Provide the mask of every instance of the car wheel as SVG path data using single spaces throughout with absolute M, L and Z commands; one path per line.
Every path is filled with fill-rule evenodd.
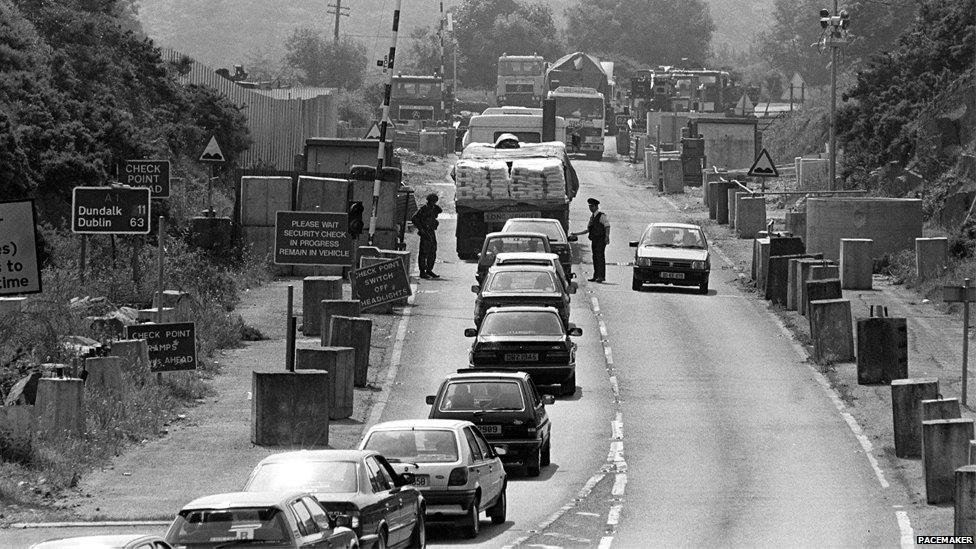
M 378 535 L 376 544 L 374 549 L 387 549 L 388 545 L 387 544 L 387 536 L 385 531 L 381 530 Z
M 463 528 L 464 536 L 470 539 L 476 538 L 480 530 L 480 511 L 479 507 L 480 503 L 480 498 L 476 496 L 471 508 L 469 510 L 464 519 L 466 523 Z
M 488 509 L 488 514 L 493 524 L 502 524 L 506 521 L 507 507 L 507 485 L 504 485 L 497 502 L 492 507 Z
M 709 282 L 706 278 L 699 286 L 699 293 L 704 294 L 708 294 L 709 288 Z
M 560 386 L 561 394 L 564 396 L 569 396 L 575 394 L 576 388 L 576 384 L 575 371 L 570 377 L 561 383 Z
M 526 461 L 526 472 L 528 477 L 537 477 L 541 474 L 541 469 L 540 465 L 541 461 L 541 446 Z
M 546 466 L 550 465 L 551 461 L 551 441 L 547 440 L 543 446 L 540 461 L 540 466 Z
M 417 514 L 417 519 L 410 540 L 408 547 L 422 549 L 426 548 L 426 535 L 425 514 L 423 509 L 418 507 Z
M 643 285 L 642 281 L 635 277 L 632 280 L 632 290 L 637 291 L 643 290 L 642 289 Z

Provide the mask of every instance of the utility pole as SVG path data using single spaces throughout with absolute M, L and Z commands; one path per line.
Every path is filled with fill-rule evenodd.
M 440 12 L 440 16 L 438 32 L 440 52 L 439 56 L 440 60 L 440 70 L 439 74 L 442 80 L 441 83 L 441 111 L 443 117 L 447 120 L 444 97 L 445 85 L 446 81 L 445 64 L 444 32 L 445 30 L 446 22 L 443 5 L 443 0 L 439 1 Z
M 335 0 L 335 4 L 327 4 L 327 8 L 332 8 L 326 13 L 335 15 L 334 26 L 334 42 L 338 44 L 339 38 L 339 25 L 341 16 L 350 17 L 349 8 L 341 5 L 341 0 Z
M 849 24 L 849 13 L 845 10 L 841 10 L 838 14 L 838 0 L 833 0 L 833 12 L 826 9 L 820 9 L 820 25 L 824 30 L 822 34 L 821 45 L 825 45 L 831 49 L 830 112 L 828 156 L 828 182 L 830 190 L 836 190 L 836 97 L 838 48 L 847 43 L 847 31 Z

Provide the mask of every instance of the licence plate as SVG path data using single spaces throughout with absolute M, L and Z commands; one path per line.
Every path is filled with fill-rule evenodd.
M 661 278 L 672 279 L 685 279 L 685 273 L 675 273 L 663 272 L 659 274 Z
M 478 429 L 485 435 L 500 435 L 502 432 L 501 425 L 477 425 Z
M 539 356 L 538 353 L 506 353 L 504 356 L 504 360 L 507 362 L 534 362 L 539 360 Z
M 414 482 L 414 486 L 429 486 L 429 475 L 415 475 Z

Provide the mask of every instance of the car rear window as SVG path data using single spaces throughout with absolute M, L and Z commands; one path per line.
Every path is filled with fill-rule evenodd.
M 191 547 L 197 544 L 217 543 L 238 540 L 248 540 L 274 542 L 290 542 L 289 531 L 280 509 L 273 508 L 264 508 L 214 509 L 190 510 L 180 512 L 167 535 L 167 540 L 173 540 L 174 545 Z
M 487 283 L 487 291 L 492 292 L 554 292 L 557 288 L 555 277 L 548 271 L 506 271 L 493 273 Z
M 700 230 L 696 228 L 670 227 L 663 227 L 655 226 L 647 229 L 642 237 L 641 246 L 648 246 L 681 247 L 686 248 L 705 248 L 705 242 Z
M 305 461 L 301 462 L 288 462 L 268 463 L 260 466 L 246 486 L 246 491 L 270 491 L 274 492 L 291 491 L 298 491 L 316 493 L 333 493 L 356 492 L 358 488 L 356 463 L 345 461 Z
M 551 312 L 528 312 L 524 311 L 506 312 L 504 310 L 487 314 L 482 324 L 479 335 L 486 336 L 529 335 L 563 335 L 562 323 L 558 315 Z
M 525 409 L 521 387 L 516 381 L 456 381 L 448 383 L 438 409 L 445 412 L 504 411 L 520 411 Z
M 458 448 L 454 432 L 449 430 L 418 430 L 381 430 L 375 431 L 369 436 L 363 448 L 381 453 L 389 462 L 444 463 L 456 462 L 459 457 Z
M 551 240 L 557 243 L 567 243 L 567 238 L 561 227 L 558 223 L 535 221 L 514 221 L 506 224 L 504 231 L 519 232 L 536 232 L 544 234 Z
M 539 237 L 517 236 L 498 236 L 488 240 L 485 247 L 485 253 L 493 257 L 495 254 L 505 252 L 547 252 L 545 239 Z

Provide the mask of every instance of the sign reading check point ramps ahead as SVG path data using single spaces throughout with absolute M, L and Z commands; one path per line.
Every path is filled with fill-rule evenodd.
M 148 323 L 125 327 L 126 337 L 130 339 L 145 339 L 147 343 L 151 372 L 175 371 L 180 370 L 194 370 L 197 366 L 195 323 L 170 323 L 156 324 Z
M 350 265 L 352 256 L 352 239 L 348 231 L 348 214 L 293 211 L 278 211 L 276 217 L 275 234 L 274 263 L 280 265 Z
M 23 201 L 0 202 L 0 296 L 40 293 L 42 291 L 36 244 L 36 220 L 32 199 Z

